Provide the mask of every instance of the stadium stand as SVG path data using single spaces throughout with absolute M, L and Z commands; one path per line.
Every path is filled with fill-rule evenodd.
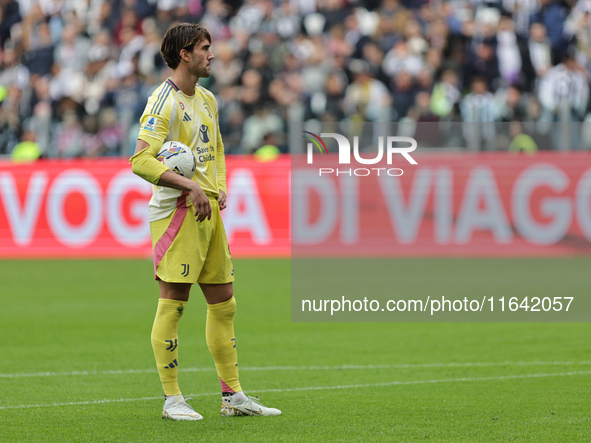
M 251 153 L 267 143 L 262 138 L 272 133 L 281 152 L 288 152 L 288 122 L 319 121 L 517 122 L 535 129 L 544 121 L 589 122 L 589 83 L 591 68 L 591 0 L 561 2 L 550 0 L 455 0 L 451 1 L 399 0 L 348 1 L 344 0 L 38 0 L 0 0 L 0 155 L 9 156 L 22 141 L 37 142 L 42 158 L 128 155 L 133 151 L 143 102 L 169 72 L 159 56 L 160 39 L 170 24 L 176 21 L 199 21 L 211 31 L 215 56 L 211 77 L 201 82 L 218 96 L 221 126 L 228 154 Z

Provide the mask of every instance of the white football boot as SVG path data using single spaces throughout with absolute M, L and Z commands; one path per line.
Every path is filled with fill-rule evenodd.
M 260 403 L 258 397 L 247 397 L 243 394 L 239 395 L 234 394 L 232 397 L 223 397 L 220 413 L 222 417 L 241 416 L 274 416 L 283 415 L 280 410 L 273 408 L 268 408 Z
M 165 403 L 163 408 L 162 417 L 165 419 L 194 421 L 201 420 L 204 418 L 192 408 L 185 400 L 181 394 L 166 397 Z

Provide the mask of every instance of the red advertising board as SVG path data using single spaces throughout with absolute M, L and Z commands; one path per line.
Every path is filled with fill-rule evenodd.
M 591 155 L 587 153 L 553 153 L 543 152 L 534 156 L 499 153 L 412 154 L 419 165 L 410 165 L 403 161 L 399 165 L 405 172 L 399 176 L 401 169 L 375 169 L 363 164 L 338 165 L 338 158 L 329 155 L 315 159 L 313 165 L 304 164 L 306 159 L 295 159 L 292 175 L 292 256 L 326 255 L 353 256 L 447 256 L 452 255 L 475 256 L 552 255 L 591 253 Z
M 268 163 L 241 157 L 228 157 L 228 208 L 222 213 L 233 255 L 237 257 L 307 255 L 365 255 L 396 256 L 463 255 L 467 256 L 556 255 L 591 253 L 591 155 L 586 153 L 540 153 L 534 156 L 519 155 L 458 153 L 454 154 L 416 154 L 417 166 L 406 165 L 401 177 L 371 176 L 348 180 L 346 175 L 318 177 L 318 169 L 294 167 L 288 155 Z M 102 159 L 98 160 L 42 161 L 31 164 L 0 163 L 0 258 L 99 257 L 146 257 L 151 255 L 147 207 L 152 187 L 132 174 L 126 159 Z M 290 206 L 293 213 L 291 223 L 293 237 L 290 242 Z M 290 205 L 290 175 L 294 198 Z
M 147 205 L 151 192 L 151 185 L 132 174 L 127 159 L 99 159 L 101 160 L 41 161 L 30 164 L 13 164 L 7 161 L 0 163 L 0 258 L 99 257 L 146 257 L 151 255 Z M 288 256 L 290 251 L 288 224 L 290 157 L 283 157 L 272 163 L 263 163 L 244 158 L 228 157 L 228 207 L 223 213 L 233 256 Z

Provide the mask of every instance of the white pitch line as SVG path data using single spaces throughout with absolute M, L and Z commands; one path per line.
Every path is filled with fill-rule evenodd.
M 468 377 L 449 379 L 417 380 L 413 381 L 397 381 L 377 383 L 325 386 L 318 386 L 280 389 L 266 389 L 252 391 L 258 393 L 277 393 L 303 391 L 350 389 L 382 387 L 405 385 L 446 383 L 463 382 L 492 381 L 500 381 L 505 380 L 550 377 L 560 377 L 582 375 L 591 375 L 591 371 L 572 371 L 574 372 L 526 374 L 489 377 L 478 377 L 470 378 Z M 154 400 L 162 399 L 162 395 L 157 397 L 150 397 L 110 399 L 106 399 L 91 401 L 25 405 L 0 406 L 0 410 L 19 409 L 41 407 L 52 407 L 69 406 L 86 405 Z M 187 397 L 195 397 L 221 395 L 217 392 L 215 393 L 208 393 L 192 394 Z
M 276 366 L 254 367 L 240 367 L 240 371 L 303 371 L 326 370 L 361 370 L 384 369 L 409 369 L 432 368 L 454 368 L 477 367 L 508 366 L 561 366 L 584 365 L 591 365 L 591 361 L 572 362 L 570 361 L 545 361 L 517 362 L 506 361 L 504 362 L 474 362 L 411 364 L 367 365 L 348 365 L 326 366 Z M 17 373 L 0 373 L 0 379 L 5 378 L 53 377 L 60 376 L 112 375 L 117 375 L 151 373 L 156 373 L 157 369 L 123 369 L 119 370 L 85 371 L 57 372 Z M 185 368 L 180 368 L 180 372 L 215 372 L 215 367 L 200 368 L 193 367 Z

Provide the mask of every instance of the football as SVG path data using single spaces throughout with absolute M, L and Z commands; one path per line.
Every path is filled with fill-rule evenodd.
M 159 153 L 157 154 L 156 159 L 162 163 L 174 172 L 188 178 L 192 178 L 196 170 L 197 165 L 195 156 L 190 148 L 184 144 L 177 141 L 169 141 L 164 143 Z

